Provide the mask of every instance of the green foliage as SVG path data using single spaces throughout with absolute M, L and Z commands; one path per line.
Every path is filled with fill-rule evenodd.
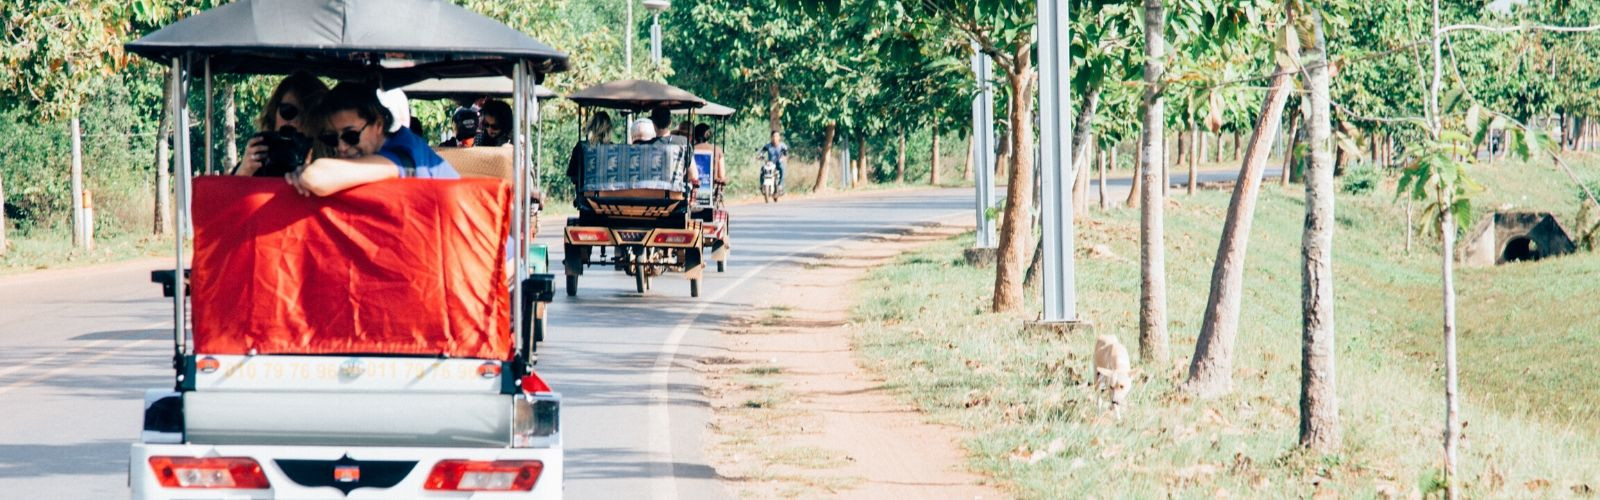
M 1360 162 L 1347 167 L 1343 174 L 1340 188 L 1341 192 L 1352 195 L 1365 195 L 1376 190 L 1383 178 L 1382 174 L 1370 163 Z

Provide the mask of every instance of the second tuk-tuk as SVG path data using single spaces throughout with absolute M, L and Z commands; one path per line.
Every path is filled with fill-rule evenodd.
M 579 279 L 588 266 L 610 266 L 634 278 L 636 292 L 643 294 L 651 288 L 654 277 L 670 272 L 682 273 L 689 280 L 691 297 L 699 297 L 704 265 L 706 221 L 694 217 L 697 187 L 689 183 L 692 155 L 689 138 L 664 136 L 649 143 L 629 144 L 582 143 L 574 150 L 581 177 L 575 180 L 577 216 L 569 218 L 564 233 L 566 292 L 570 297 L 577 294 Z M 629 116 L 661 110 L 693 110 L 705 106 L 706 101 L 682 89 L 660 83 L 636 80 L 619 80 L 588 88 L 567 97 L 580 105 L 580 123 L 597 109 L 615 110 Z

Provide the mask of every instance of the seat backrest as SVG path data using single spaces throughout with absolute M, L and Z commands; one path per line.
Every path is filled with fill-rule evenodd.
M 687 146 L 676 144 L 644 144 L 638 145 L 584 144 L 584 183 L 583 192 L 600 192 L 645 189 L 679 192 L 688 192 L 684 180 L 684 170 L 687 166 Z
M 496 178 L 511 182 L 515 181 L 511 146 L 502 147 L 481 147 L 463 148 L 443 147 L 435 148 L 435 152 L 452 165 L 465 178 Z

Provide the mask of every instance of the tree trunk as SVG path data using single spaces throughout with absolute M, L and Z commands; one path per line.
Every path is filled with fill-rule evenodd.
M 1204 147 L 1200 143 L 1204 136 L 1198 129 L 1193 129 L 1191 132 L 1192 137 L 1191 144 L 1194 150 L 1190 156 L 1188 166 L 1187 195 L 1194 195 L 1197 189 L 1198 181 L 1198 169 L 1199 157 L 1203 155 Z
M 1238 328 L 1243 277 L 1250 229 L 1263 175 L 1281 123 L 1292 77 L 1288 68 L 1279 65 L 1275 70 L 1248 145 L 1227 212 L 1213 270 L 1209 295 L 1195 351 L 1183 389 L 1206 399 L 1231 392 L 1233 349 Z
M 858 159 L 859 165 L 856 171 L 856 185 L 861 186 L 865 186 L 870 176 L 868 175 L 869 163 L 869 157 L 867 147 L 867 142 L 864 134 L 858 137 Z
M 1443 436 L 1445 456 L 1443 470 L 1446 498 L 1454 500 L 1460 497 L 1457 474 L 1459 438 L 1460 434 L 1456 345 L 1456 294 L 1454 286 L 1453 265 L 1456 231 L 1453 207 L 1454 185 L 1441 177 L 1434 184 L 1436 200 L 1445 208 L 1440 210 L 1438 224 L 1441 237 L 1443 337 L 1445 362 L 1445 384 L 1446 416 Z M 1429 90 L 1429 121 L 1431 136 L 1436 141 L 1442 140 L 1442 114 L 1439 102 L 1443 73 L 1440 0 L 1432 0 L 1432 16 L 1431 49 L 1433 72 Z
M 829 172 L 829 162 L 833 149 L 836 130 L 836 123 L 830 120 L 825 126 L 825 134 L 818 173 L 813 188 L 813 192 L 823 192 L 826 188 L 826 182 Z
M 1222 133 L 1219 131 L 1214 134 L 1214 155 L 1213 153 L 1214 163 L 1223 163 L 1224 145 Z
M 1136 156 L 1135 161 L 1132 165 L 1133 170 L 1130 182 L 1130 189 L 1129 194 L 1124 203 L 1126 207 L 1131 208 L 1140 206 L 1140 197 L 1142 192 L 1144 165 L 1144 143 L 1142 134 L 1140 140 L 1135 146 L 1134 151 Z
M 224 84 L 222 89 L 224 103 L 223 107 L 224 119 L 224 157 L 225 164 L 222 168 L 223 173 L 230 172 L 233 167 L 239 163 L 237 128 L 237 109 L 234 86 L 230 84 Z
M 940 172 L 942 167 L 940 132 L 935 126 L 931 135 L 931 154 L 930 177 L 929 181 L 930 185 L 937 186 L 941 184 L 941 176 Z
M 1114 167 L 1117 154 L 1117 149 L 1114 145 L 1109 151 L 1102 154 L 1109 158 L 1098 163 L 1098 192 L 1099 206 L 1102 212 L 1108 210 L 1107 189 L 1107 176 L 1108 162 L 1110 167 Z
M 1152 373 L 1164 373 L 1168 363 L 1168 345 L 1164 240 L 1164 184 L 1165 156 L 1162 142 L 1165 122 L 1163 87 L 1166 51 L 1164 35 L 1165 17 L 1164 0 L 1145 0 L 1144 34 L 1146 43 L 1143 140 L 1144 160 L 1141 224 L 1141 285 L 1139 345 L 1142 360 L 1152 365 Z
M 1089 179 L 1088 170 L 1083 167 L 1093 158 L 1093 124 L 1098 108 L 1102 87 L 1094 86 L 1088 92 L 1075 120 L 1072 146 L 1072 166 L 1074 170 L 1074 183 L 1072 191 L 1075 218 L 1081 215 L 1087 208 L 1087 186 Z
M 769 83 L 769 131 L 782 131 L 781 123 L 782 115 L 784 110 L 778 83 L 774 81 Z
M 169 141 L 173 134 L 171 87 L 170 76 L 163 87 L 162 111 L 158 120 L 157 147 L 154 169 L 155 173 L 155 203 L 152 232 L 157 235 L 163 235 L 172 229 L 172 214 L 170 180 L 170 154 L 171 146 Z
M 977 160 L 977 153 L 974 142 L 975 137 L 970 134 L 967 141 L 968 147 L 968 153 L 963 167 L 962 176 L 964 181 L 974 181 L 974 165 Z
M 1283 165 L 1280 174 L 1280 185 L 1284 187 L 1288 185 L 1295 158 L 1296 141 L 1298 132 L 1299 118 L 1302 113 L 1296 112 L 1289 115 L 1289 124 L 1288 133 L 1285 137 L 1285 144 L 1283 161 Z
M 86 248 L 90 243 L 84 239 L 84 226 L 86 222 L 84 219 L 83 200 L 81 134 L 80 120 L 78 115 L 79 111 L 75 111 L 70 120 L 71 147 L 70 168 L 70 189 L 72 208 L 72 226 L 73 230 L 72 239 L 75 248 Z
M 1015 312 L 1023 308 L 1023 268 L 1032 230 L 1029 216 L 1032 194 L 1033 145 L 1032 124 L 1033 69 L 1031 63 L 1032 43 L 1021 44 L 1013 58 L 1014 66 L 1007 74 L 1011 94 L 1008 100 L 1009 139 L 1011 153 L 1006 202 L 1000 229 L 993 302 L 993 312 Z
M 907 157 L 906 150 L 906 131 L 902 128 L 899 133 L 898 137 L 897 160 L 895 182 L 902 184 L 905 182 L 906 164 Z
M 1336 343 L 1334 317 L 1334 278 L 1332 269 L 1335 201 L 1331 121 L 1330 82 L 1321 12 L 1312 12 L 1315 45 L 1303 60 L 1309 61 L 1310 113 L 1308 124 L 1311 161 L 1305 173 L 1306 213 L 1302 243 L 1302 341 L 1300 423 L 1299 444 L 1321 452 L 1332 452 L 1340 446 L 1341 439 L 1336 388 Z
M 1091 181 L 1090 173 L 1099 155 L 1098 147 L 1091 141 L 1087 146 L 1083 155 L 1073 161 L 1073 166 L 1075 177 L 1072 193 L 1074 212 L 1074 219 L 1081 218 L 1088 208 L 1088 188 Z
M 1232 161 L 1240 161 L 1241 157 L 1241 134 L 1236 131 L 1233 134 L 1233 148 Z
M 1165 147 L 1167 140 L 1167 136 L 1163 135 L 1160 137 L 1163 142 L 1163 155 L 1161 165 L 1161 189 L 1163 197 L 1170 197 L 1170 192 L 1172 181 L 1171 173 L 1171 168 L 1174 164 L 1174 149 Z M 1182 161 L 1182 151 L 1184 150 L 1183 135 L 1180 133 L 1176 135 L 1178 144 L 1176 149 L 1180 157 L 1175 161 Z

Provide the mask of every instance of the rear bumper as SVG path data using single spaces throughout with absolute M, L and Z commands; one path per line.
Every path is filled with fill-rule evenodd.
M 164 444 L 137 443 L 131 446 L 129 481 L 133 499 L 170 499 L 227 498 L 250 499 L 295 498 L 405 498 L 428 499 L 440 498 L 461 499 L 560 499 L 563 491 L 563 451 L 561 447 L 537 448 L 348 447 L 231 445 Z M 153 456 L 214 457 L 247 457 L 255 459 L 261 466 L 271 487 L 263 490 L 181 489 L 162 487 L 148 461 Z M 540 460 L 544 467 L 532 491 L 504 492 L 450 492 L 425 490 L 422 485 L 438 461 L 452 459 L 477 460 Z M 333 484 L 332 477 L 307 477 L 307 472 L 298 472 L 298 477 L 291 477 L 280 464 L 279 460 L 322 461 L 337 461 L 348 456 L 358 468 L 362 462 L 416 462 L 392 486 L 378 487 L 395 480 L 368 475 L 355 482 L 338 486 L 317 484 Z M 347 495 L 340 488 L 350 489 Z M 362 481 L 374 484 L 367 487 Z

